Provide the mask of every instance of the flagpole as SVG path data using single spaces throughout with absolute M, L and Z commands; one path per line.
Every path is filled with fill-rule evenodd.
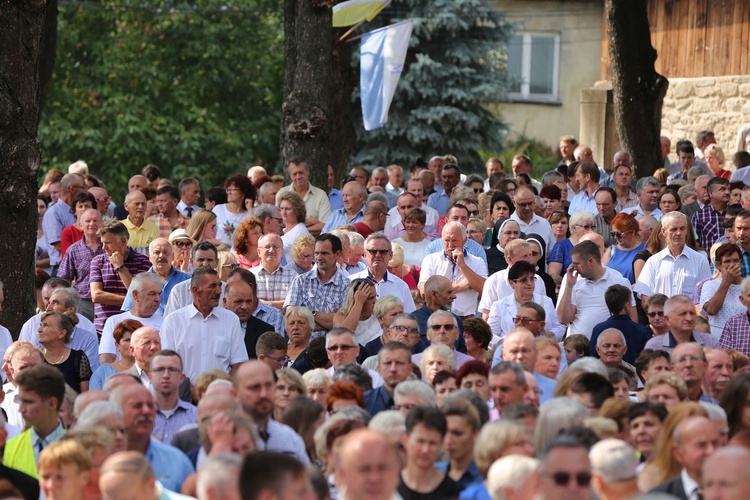
M 344 39 L 359 27 L 366 22 L 366 19 L 365 19 L 356 24 L 342 35 L 339 39 L 339 42 L 343 41 Z M 362 38 L 359 36 L 354 39 Z

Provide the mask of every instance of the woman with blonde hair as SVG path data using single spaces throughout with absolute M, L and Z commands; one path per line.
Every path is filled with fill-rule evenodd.
M 51 443 L 40 452 L 38 461 L 39 483 L 41 492 L 47 500 L 64 500 L 84 498 L 84 491 L 88 483 L 92 465 L 91 457 L 84 447 L 75 440 L 71 439 L 66 439 Z
M 263 233 L 263 223 L 260 219 L 253 217 L 248 217 L 240 223 L 235 232 L 234 237 L 234 247 L 233 251 L 237 257 L 238 262 L 242 268 L 247 269 L 257 266 L 260 262 L 260 258 L 258 254 L 258 242 Z
M 314 248 L 315 240 L 313 236 L 309 234 L 300 236 L 295 240 L 290 249 L 290 253 L 291 259 L 287 259 L 288 262 L 286 267 L 291 269 L 300 274 L 310 271 L 313 267 L 314 255 Z
M 555 340 L 548 337 L 537 337 L 535 341 L 537 349 L 537 358 L 534 370 L 538 373 L 551 379 L 556 380 L 560 369 L 562 354 L 562 350 L 560 346 Z
M 217 217 L 213 212 L 204 209 L 200 209 L 192 216 L 186 230 L 191 239 L 197 244 L 204 241 L 207 241 L 213 244 L 220 250 L 228 250 L 230 246 L 217 239 Z
M 230 271 L 239 266 L 237 258 L 235 254 L 229 251 L 222 250 L 218 252 L 218 264 L 217 269 L 219 273 L 220 279 L 225 282 L 228 278 Z
M 419 366 L 425 381 L 431 385 L 435 376 L 439 372 L 445 370 L 455 373 L 457 365 L 455 353 L 451 349 L 444 345 L 440 344 L 431 344 L 422 354 Z
M 305 204 L 301 197 L 293 191 L 286 191 L 278 194 L 278 205 L 284 225 L 284 233 L 281 238 L 283 244 L 284 252 L 287 262 L 291 260 L 291 248 L 298 237 L 310 234 L 305 224 L 306 215 L 307 213 Z
M 276 395 L 274 403 L 274 414 L 273 418 L 278 421 L 281 421 L 284 411 L 291 400 L 299 396 L 306 396 L 307 390 L 305 383 L 301 375 L 295 369 L 289 368 L 282 368 L 276 371 L 277 378 L 276 385 Z
M 674 457 L 674 433 L 679 424 L 688 417 L 699 416 L 708 417 L 708 413 L 700 404 L 693 402 L 683 402 L 671 408 L 667 417 L 663 424 L 655 446 L 652 459 L 645 467 L 638 477 L 638 485 L 641 491 L 648 491 L 655 487 L 672 479 L 680 474 L 681 466 Z
M 76 313 L 72 312 L 59 313 L 53 312 L 47 312 L 42 315 L 38 333 L 39 343 L 44 347 L 42 351 L 46 363 L 58 369 L 63 375 L 66 383 L 78 393 L 88 391 L 89 383 L 92 373 L 88 358 L 84 351 L 69 348 L 65 345 L 70 342 L 78 320 Z
M 358 278 L 351 282 L 341 309 L 333 315 L 333 324 L 334 328 L 343 327 L 352 330 L 359 345 L 365 345 L 382 334 L 382 327 L 373 313 L 376 297 L 376 289 L 369 278 Z
M 686 384 L 682 378 L 669 371 L 662 371 L 649 378 L 646 384 L 644 392 L 645 400 L 662 404 L 669 409 L 683 401 L 687 400 L 688 393 Z
M 408 286 L 410 290 L 415 290 L 419 281 L 420 267 L 415 265 L 409 265 L 404 262 L 404 255 L 403 248 L 397 243 L 394 242 L 391 244 L 392 248 L 392 257 L 387 266 L 387 271 L 402 279 Z
M 715 176 L 727 179 L 731 178 L 731 171 L 723 168 L 725 161 L 725 156 L 722 148 L 715 144 L 709 144 L 704 150 L 704 160 Z
M 286 332 L 289 342 L 287 352 L 290 365 L 306 350 L 310 342 L 311 335 L 315 324 L 314 317 L 309 309 L 303 306 L 288 306 L 285 311 L 284 318 Z

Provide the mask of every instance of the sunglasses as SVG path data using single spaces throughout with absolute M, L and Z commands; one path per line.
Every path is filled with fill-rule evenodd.
M 663 311 L 657 311 L 655 312 L 651 312 L 647 313 L 647 316 L 651 318 L 658 317 L 663 317 L 664 315 Z
M 451 324 L 447 324 L 445 325 L 432 325 L 431 324 L 430 329 L 435 332 L 440 331 L 441 328 L 446 330 L 447 331 L 452 331 L 456 328 L 455 325 Z
M 383 249 L 367 249 L 367 251 L 371 256 L 375 256 L 379 255 L 386 256 L 390 251 L 391 250 Z
M 192 247 L 193 243 L 190 241 L 177 241 L 173 244 L 179 248 L 188 248 Z
M 613 238 L 620 238 L 625 234 L 629 233 L 631 231 L 619 232 L 615 231 L 611 231 L 610 234 Z
M 589 486 L 592 476 L 592 474 L 588 472 L 581 472 L 574 474 L 561 471 L 560 472 L 548 473 L 544 473 L 541 475 L 551 478 L 557 486 L 567 486 L 573 478 L 576 482 L 581 487 Z

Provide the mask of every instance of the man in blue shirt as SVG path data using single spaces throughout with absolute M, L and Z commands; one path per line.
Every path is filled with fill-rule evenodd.
M 458 165 L 450 163 L 443 166 L 441 177 L 443 185 L 441 189 L 430 195 L 428 199 L 428 205 L 436 210 L 441 214 L 446 213 L 451 204 L 450 197 L 454 188 L 460 183 L 460 169 Z

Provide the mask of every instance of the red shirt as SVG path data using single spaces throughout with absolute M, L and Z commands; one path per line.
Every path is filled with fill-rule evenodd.
M 375 232 L 371 228 L 365 224 L 361 222 L 358 222 L 353 224 L 359 234 L 360 234 L 365 238 L 366 238 Z

